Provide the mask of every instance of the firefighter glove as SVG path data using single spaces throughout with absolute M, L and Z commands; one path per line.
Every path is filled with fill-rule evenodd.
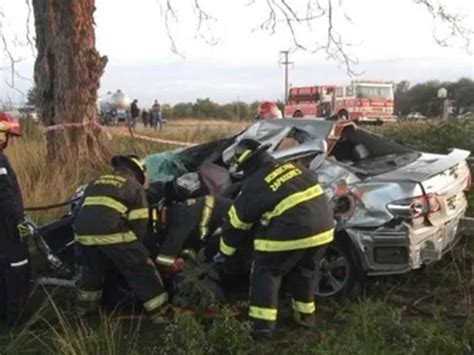
M 22 222 L 17 225 L 18 234 L 20 239 L 22 242 L 31 237 L 32 235 L 32 231 L 30 226 L 24 219 Z
M 225 261 L 225 255 L 219 252 L 214 255 L 213 260 L 214 264 L 219 265 L 223 265 Z

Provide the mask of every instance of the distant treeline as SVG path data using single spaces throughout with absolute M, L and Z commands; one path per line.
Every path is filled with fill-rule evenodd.
M 469 78 L 462 78 L 454 82 L 443 82 L 434 80 L 416 84 L 411 86 L 409 81 L 401 81 L 395 85 L 395 114 L 402 116 L 417 112 L 429 117 L 435 117 L 440 115 L 442 110 L 442 102 L 437 96 L 438 89 L 442 87 L 447 88 L 449 97 L 452 101 L 454 115 L 462 114 L 466 112 L 474 112 L 474 80 Z M 208 98 L 203 99 L 198 99 L 194 102 L 188 102 L 171 105 L 166 104 L 162 105 L 162 113 L 165 118 L 170 119 L 194 118 L 205 119 L 249 120 L 255 117 L 258 105 L 261 102 L 257 101 L 251 103 L 237 102 L 222 104 L 214 102 Z M 36 91 L 33 87 L 28 94 L 28 103 L 34 105 L 38 104 L 38 96 Z M 277 104 L 283 112 L 283 103 L 280 100 Z
M 236 102 L 221 104 L 212 101 L 208 98 L 204 99 L 197 99 L 194 103 L 190 102 L 184 103 L 179 103 L 173 106 L 169 105 L 162 105 L 162 115 L 168 119 L 196 118 L 199 119 L 215 119 L 238 120 L 249 120 L 254 118 L 256 114 L 258 106 L 260 102 L 256 101 L 251 103 L 240 102 Z M 283 107 L 282 103 L 278 102 L 279 106 Z
M 438 91 L 442 86 L 448 90 L 448 97 L 452 100 L 453 114 L 456 115 L 468 112 L 474 112 L 474 80 L 467 78 L 462 78 L 455 82 L 442 82 L 434 80 L 421 83 L 411 86 L 408 81 L 403 81 L 396 84 L 395 91 L 395 113 L 400 116 L 407 115 L 411 113 L 418 112 L 428 117 L 435 117 L 440 115 L 442 111 L 442 101 L 437 96 Z

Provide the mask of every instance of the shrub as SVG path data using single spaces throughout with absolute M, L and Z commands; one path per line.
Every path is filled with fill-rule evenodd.
M 186 355 L 189 354 L 198 355 L 207 353 L 207 347 L 206 334 L 202 325 L 191 315 L 184 314 L 176 316 L 172 323 L 168 326 L 166 328 L 161 340 L 162 347 L 160 351 L 161 354 Z
M 233 318 L 229 318 L 225 317 L 214 320 L 208 334 L 209 349 L 208 353 L 217 355 L 226 354 L 242 355 L 251 353 L 253 341 L 250 335 L 250 325 L 247 323 L 242 323 Z

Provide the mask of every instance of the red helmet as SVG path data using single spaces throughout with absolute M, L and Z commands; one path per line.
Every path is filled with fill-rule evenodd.
M 10 114 L 4 112 L 0 112 L 0 132 L 4 132 L 8 134 L 19 136 L 21 135 L 21 131 L 20 126 L 18 119 L 13 116 Z
M 257 112 L 256 119 L 271 119 L 282 118 L 282 115 L 276 104 L 273 102 L 265 101 L 258 106 Z

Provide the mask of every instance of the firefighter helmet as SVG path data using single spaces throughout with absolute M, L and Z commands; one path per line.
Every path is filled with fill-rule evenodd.
M 141 185 L 145 184 L 146 178 L 146 166 L 144 162 L 136 155 L 117 155 L 112 158 L 111 163 L 114 168 L 124 167 L 132 171 L 135 176 Z
M 282 114 L 275 103 L 273 102 L 265 101 L 258 106 L 257 113 L 255 118 L 258 120 L 265 119 L 273 119 L 282 118 Z
M 21 136 L 21 133 L 20 124 L 17 118 L 10 114 L 4 112 L 0 112 L 0 132 L 3 132 L 8 134 L 17 136 Z
M 263 155 L 262 154 L 270 147 L 270 144 L 262 144 L 256 140 L 250 139 L 242 139 L 236 146 L 233 158 L 233 163 L 237 168 L 238 171 L 246 167 L 250 161 L 254 162 L 258 164 L 260 163 L 259 159 L 253 159 Z

